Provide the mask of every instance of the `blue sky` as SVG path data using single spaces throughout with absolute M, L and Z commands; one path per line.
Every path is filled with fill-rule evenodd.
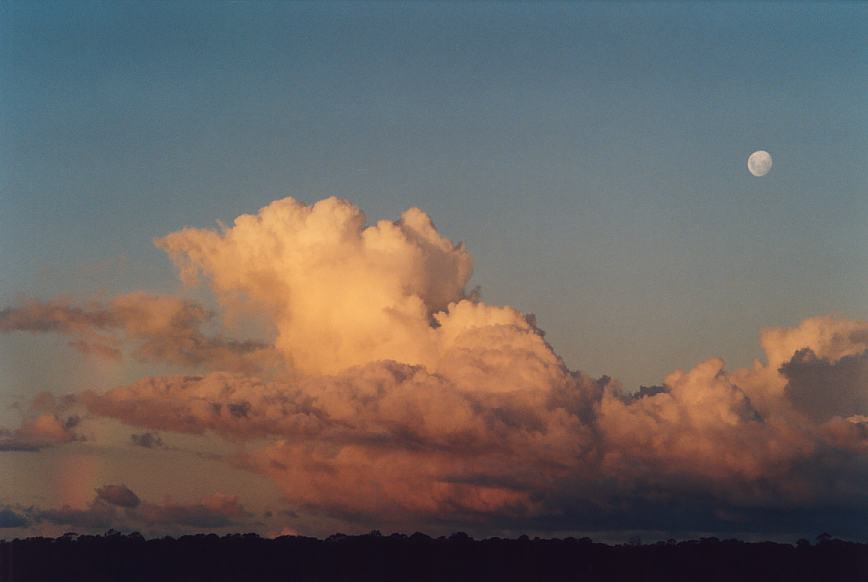
M 112 293 L 137 288 L 172 291 L 177 285 L 172 266 L 150 241 L 185 225 L 210 226 L 289 194 L 309 202 L 334 193 L 360 205 L 371 219 L 394 218 L 406 207 L 418 205 L 453 239 L 466 241 L 476 263 L 474 279 L 486 300 L 534 312 L 548 339 L 572 367 L 620 378 L 628 388 L 659 382 L 664 373 L 716 354 L 739 366 L 758 354 L 757 333 L 761 326 L 792 324 L 811 315 L 835 312 L 854 318 L 868 318 L 868 6 L 856 3 L 592 3 L 558 4 L 39 3 L 7 2 L 0 7 L 0 296 L 5 304 L 24 295 Z M 772 172 L 761 180 L 748 175 L 744 160 L 754 149 L 768 149 L 776 159 Z M 27 339 L 6 336 L 4 353 Z

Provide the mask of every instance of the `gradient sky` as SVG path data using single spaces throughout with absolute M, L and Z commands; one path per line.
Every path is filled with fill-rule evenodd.
M 28 297 L 104 298 L 138 289 L 174 293 L 181 289 L 171 262 L 151 241 L 186 226 L 211 227 L 288 195 L 308 203 L 333 195 L 352 200 L 373 220 L 395 218 L 414 205 L 429 213 L 444 236 L 467 243 L 484 302 L 534 313 L 549 342 L 572 369 L 615 377 L 629 392 L 712 356 L 722 356 L 730 367 L 748 366 L 761 352 L 758 332 L 766 326 L 792 326 L 811 316 L 834 314 L 857 321 L 868 316 L 868 6 L 860 3 L 411 3 L 67 3 L 3 2 L 0 16 L 0 308 Z M 79 359 L 57 337 L 8 334 L 0 336 L 0 426 L 17 422 L 20 412 L 7 406 L 45 390 L 105 389 L 161 370 L 141 363 L 97 364 Z M 754 178 L 746 171 L 746 156 L 760 148 L 772 153 L 775 165 L 768 177 Z M 0 463 L 23 463 L 4 475 L 28 473 L 30 460 L 0 458 Z M 0 494 L 9 497 L 13 484 L 0 482 Z

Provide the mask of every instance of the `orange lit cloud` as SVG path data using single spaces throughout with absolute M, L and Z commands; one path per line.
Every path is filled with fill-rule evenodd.
M 74 403 L 74 398 L 57 399 L 49 393 L 45 392 L 36 396 L 27 410 L 19 428 L 14 430 L 0 428 L 0 451 L 37 451 L 43 448 L 84 439 L 75 430 L 80 422 L 80 417 L 70 410 Z
M 21 306 L 0 311 L 0 332 L 26 331 L 58 333 L 70 337 L 70 346 L 84 353 L 109 358 L 121 358 L 125 346 L 130 346 L 133 357 L 142 361 L 163 362 L 180 366 L 209 366 L 227 370 L 250 371 L 268 363 L 271 353 L 269 347 L 259 342 L 230 340 L 221 336 L 206 336 L 201 329 L 214 315 L 196 302 L 168 296 L 137 292 L 119 296 L 109 303 L 91 302 L 81 305 L 61 300 L 43 302 L 30 299 Z
M 256 215 L 242 215 L 224 232 L 187 228 L 158 240 L 157 245 L 168 253 L 179 267 L 182 279 L 190 284 L 203 275 L 226 306 L 242 298 L 273 318 L 277 334 L 276 345 L 298 370 L 308 373 L 329 373 L 368 362 L 388 359 L 414 364 L 435 365 L 441 353 L 438 329 L 431 325 L 436 314 L 446 319 L 449 304 L 461 300 L 473 267 L 468 251 L 441 236 L 425 213 L 417 209 L 407 210 L 397 222 L 381 221 L 367 227 L 365 215 L 354 205 L 333 197 L 309 206 L 290 198 L 271 203 Z
M 566 520 L 571 515 L 615 515 L 639 504 L 664 506 L 682 500 L 702 499 L 710 514 L 737 515 L 735 508 L 800 507 L 842 502 L 868 508 L 868 457 L 868 323 L 829 317 L 811 318 L 792 328 L 763 330 L 764 359 L 745 369 L 727 370 L 722 359 L 712 359 L 667 375 L 662 384 L 630 395 L 608 378 L 595 379 L 568 369 L 530 317 L 512 308 L 488 305 L 465 291 L 473 265 L 467 249 L 444 238 L 423 211 L 411 208 L 396 221 L 368 225 L 362 212 L 347 201 L 331 198 L 309 206 L 292 199 L 280 200 L 217 231 L 187 228 L 156 240 L 176 264 L 185 283 L 204 281 L 215 295 L 225 319 L 253 311 L 274 325 L 265 335 L 275 342 L 244 344 L 200 331 L 209 315 L 200 305 L 174 298 L 131 293 L 103 306 L 73 307 L 56 303 L 31 303 L 2 312 L 0 329 L 64 332 L 76 341 L 122 352 L 132 344 L 132 355 L 196 368 L 204 374 L 149 377 L 105 392 L 86 392 L 78 397 L 89 413 L 152 431 L 212 434 L 227 441 L 248 443 L 232 462 L 274 480 L 291 506 L 340 519 L 383 520 L 406 527 L 446 520 Z

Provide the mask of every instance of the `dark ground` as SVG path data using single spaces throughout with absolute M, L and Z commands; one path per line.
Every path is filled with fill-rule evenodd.
M 802 541 L 795 545 L 768 542 L 750 543 L 712 538 L 645 545 L 606 545 L 585 539 L 499 539 L 473 540 L 462 533 L 436 539 L 421 534 L 399 535 L 333 536 L 325 540 L 301 537 L 260 538 L 254 534 L 219 536 L 213 534 L 146 540 L 137 534 L 123 535 L 111 531 L 102 536 L 65 536 L 57 539 L 37 538 L 0 542 L 0 582 L 61 581 L 248 581 L 253 582 L 307 580 L 435 581 L 485 580 L 668 581 L 727 581 L 755 580 L 770 581 L 868 581 L 868 545 L 825 538 L 813 544 Z

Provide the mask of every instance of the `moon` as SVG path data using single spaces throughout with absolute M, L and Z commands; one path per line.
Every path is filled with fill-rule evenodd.
M 747 166 L 749 171 L 753 176 L 760 177 L 765 176 L 771 170 L 773 163 L 772 157 L 766 150 L 759 150 L 752 153 L 747 160 Z

